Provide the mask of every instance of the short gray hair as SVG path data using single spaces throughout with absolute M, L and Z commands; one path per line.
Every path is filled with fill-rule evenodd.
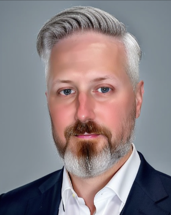
M 126 71 L 128 74 L 134 88 L 138 82 L 139 78 L 139 63 L 141 56 L 141 50 L 135 38 L 131 34 L 126 31 L 124 24 L 120 22 L 114 17 L 108 13 L 99 9 L 91 7 L 77 6 L 78 7 L 73 7 L 63 11 L 50 19 L 42 28 L 39 33 L 37 39 L 37 50 L 39 55 L 44 62 L 46 67 L 47 67 L 50 56 L 51 51 L 53 47 L 58 41 L 75 32 L 80 31 L 85 31 L 87 30 L 99 32 L 103 34 L 112 36 L 118 38 L 124 44 L 126 52 L 127 58 L 127 64 Z

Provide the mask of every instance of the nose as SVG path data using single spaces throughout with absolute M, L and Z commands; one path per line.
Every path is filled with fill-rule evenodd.
M 77 98 L 76 109 L 75 118 L 76 120 L 80 120 L 81 122 L 85 122 L 94 120 L 95 119 L 94 106 L 94 102 L 92 97 L 90 96 L 92 95 L 86 95 L 88 94 L 82 92 L 80 93 L 79 93 Z

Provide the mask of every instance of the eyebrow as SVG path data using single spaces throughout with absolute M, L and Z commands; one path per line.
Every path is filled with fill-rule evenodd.
M 60 83 L 73 83 L 73 81 L 67 80 L 62 80 L 58 79 L 58 80 L 53 81 L 53 84 Z
M 109 76 L 105 76 L 103 77 L 96 78 L 92 81 L 95 82 L 102 81 L 108 79 L 112 79 L 114 78 Z
M 109 79 L 116 79 L 114 77 L 108 76 L 102 76 L 104 77 L 99 77 L 92 80 L 91 82 L 97 82 Z M 57 83 L 73 83 L 73 81 L 69 80 L 61 80 L 59 79 L 53 82 L 56 84 Z
M 72 83 L 72 81 L 68 80 L 57 80 L 57 82 L 66 83 Z

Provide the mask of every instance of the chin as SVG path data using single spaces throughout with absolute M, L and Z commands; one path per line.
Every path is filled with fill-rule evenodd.
M 66 149 L 64 157 L 64 165 L 68 172 L 81 178 L 90 178 L 95 177 L 102 174 L 112 167 L 113 166 L 130 151 L 131 147 L 131 144 L 128 144 L 120 145 L 113 150 L 113 153 L 109 145 L 109 144 L 104 146 L 102 150 L 99 151 L 90 149 L 91 144 L 89 143 L 87 148 L 85 145 L 77 155 L 70 150 Z

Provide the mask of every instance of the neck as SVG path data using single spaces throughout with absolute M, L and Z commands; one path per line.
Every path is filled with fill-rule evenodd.
M 132 152 L 132 149 L 112 167 L 102 174 L 98 176 L 90 178 L 80 178 L 72 174 L 70 174 L 71 181 L 73 188 L 79 197 L 83 198 L 85 202 L 86 206 L 87 205 L 91 212 L 91 215 L 94 214 L 95 210 L 94 202 L 94 198 L 97 192 L 103 188 L 110 180 L 116 173 L 124 164 L 128 159 L 130 156 Z

